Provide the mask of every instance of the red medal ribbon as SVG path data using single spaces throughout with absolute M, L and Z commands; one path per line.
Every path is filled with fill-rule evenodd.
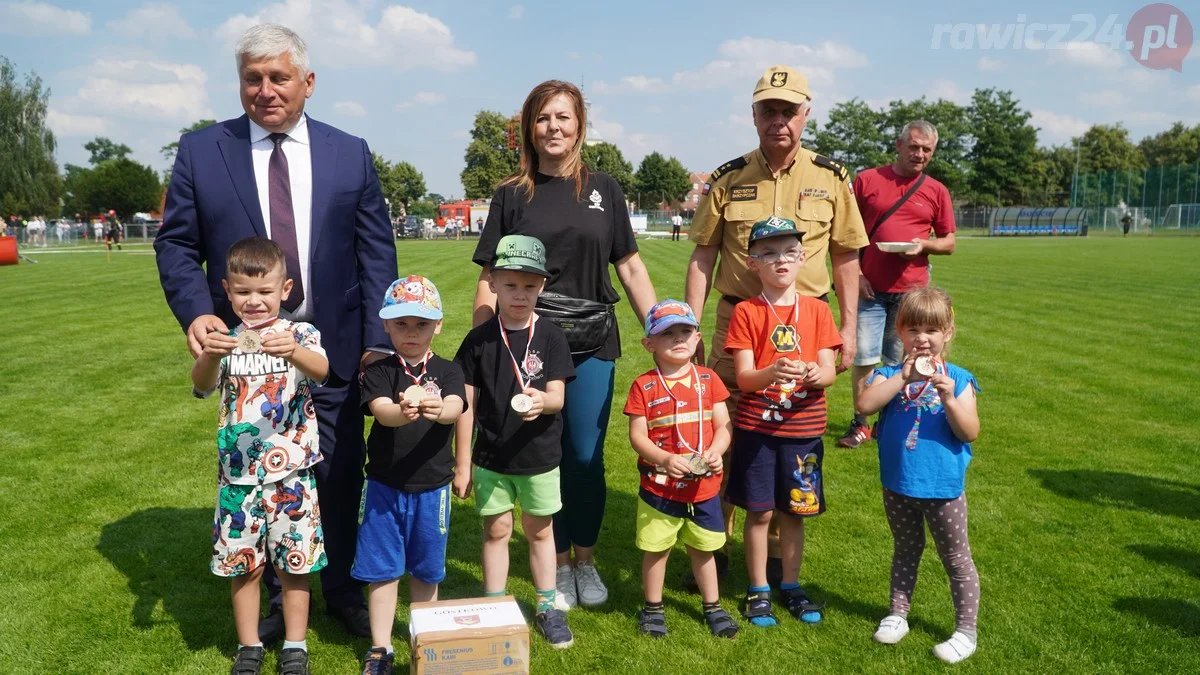
M 702 455 L 704 447 L 703 426 L 703 416 L 704 412 L 703 401 L 698 373 L 694 363 L 691 368 L 693 386 L 697 394 L 698 420 L 698 441 L 697 448 L 693 448 L 684 438 L 677 424 L 673 426 L 680 444 L 691 453 L 698 455 Z M 675 404 L 674 414 L 678 414 L 680 399 L 676 397 L 657 366 L 655 370 L 659 382 L 666 391 Z
M 522 373 L 521 368 L 516 359 L 511 349 L 511 346 L 507 337 L 503 321 L 498 318 L 501 337 L 508 351 L 520 388 L 521 393 L 527 388 L 532 381 L 532 376 L 527 381 Z M 528 361 L 529 353 L 534 335 L 535 329 L 534 315 L 531 313 L 528 326 L 529 334 L 523 362 Z
M 431 351 L 427 351 L 421 362 L 421 370 L 419 374 L 415 376 L 409 368 L 406 360 L 399 353 L 397 356 L 401 363 L 408 377 L 413 380 L 414 384 L 420 386 L 421 384 L 421 380 L 425 377 L 427 370 L 427 365 L 432 353 Z

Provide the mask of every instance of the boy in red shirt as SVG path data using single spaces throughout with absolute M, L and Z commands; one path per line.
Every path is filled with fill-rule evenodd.
M 776 626 L 766 574 L 767 532 L 775 508 L 790 516 L 779 520 L 783 571 L 780 596 L 791 615 L 809 624 L 820 621 L 823 603 L 813 603 L 798 583 L 804 540 L 804 519 L 824 512 L 822 461 L 826 414 L 825 389 L 835 382 L 835 354 L 842 344 L 827 303 L 796 293 L 795 281 L 803 260 L 801 234 L 791 220 L 774 217 L 754 224 L 749 237 L 749 267 L 762 281 L 762 294 L 737 304 L 730 322 L 725 348 L 733 357 L 737 384 L 743 393 L 734 415 L 735 439 L 725 500 L 746 510 L 744 541 L 750 586 L 742 606 L 743 614 L 756 626 Z
M 638 465 L 641 478 L 637 516 L 636 546 L 645 552 L 642 567 L 645 605 L 639 615 L 639 631 L 656 638 L 667 635 L 662 594 L 668 557 L 678 537 L 683 540 L 692 562 L 693 573 L 701 592 L 705 620 L 713 636 L 733 638 L 739 627 L 719 604 L 718 578 L 713 552 L 722 548 L 726 540 L 719 494 L 723 457 L 730 444 L 731 432 L 729 414 L 724 402 L 730 394 L 717 375 L 707 367 L 694 365 L 692 359 L 700 338 L 694 313 L 686 303 L 668 299 L 655 305 L 646 316 L 644 347 L 654 355 L 655 367 L 633 381 L 624 411 L 630 418 L 630 442 L 639 456 Z

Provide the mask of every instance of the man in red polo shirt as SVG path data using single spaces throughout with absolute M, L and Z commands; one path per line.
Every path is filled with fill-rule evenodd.
M 942 183 L 923 174 L 936 148 L 938 137 L 934 125 L 918 119 L 905 125 L 897 142 L 898 157 L 892 165 L 869 169 L 859 173 L 854 182 L 854 194 L 871 243 L 861 251 L 861 277 L 859 281 L 857 349 L 852 371 L 854 393 L 856 401 L 868 376 L 881 361 L 888 366 L 903 361 L 902 345 L 895 329 L 895 314 L 904 291 L 930 284 L 929 255 L 951 255 L 955 248 L 955 223 L 950 194 Z M 846 434 L 839 439 L 838 446 L 855 448 L 872 436 L 865 416 L 856 414 Z M 909 243 L 909 248 L 894 253 L 881 250 L 879 243 L 890 244 Z M 892 210 L 912 188 L 916 188 L 898 208 Z

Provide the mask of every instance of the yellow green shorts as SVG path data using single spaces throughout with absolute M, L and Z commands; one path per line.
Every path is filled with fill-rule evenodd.
M 560 482 L 560 471 L 557 467 L 547 472 L 531 475 L 513 475 L 500 473 L 475 465 L 473 471 L 476 510 L 480 516 L 490 516 L 512 511 L 518 501 L 524 512 L 536 516 L 549 516 L 561 510 Z
M 679 507 L 681 514 L 677 516 L 665 513 L 642 498 L 638 498 L 635 545 L 642 551 L 659 553 L 671 549 L 680 538 L 686 546 L 696 550 L 709 552 L 721 549 L 726 544 L 726 536 L 723 528 L 716 531 L 701 526 L 698 521 L 712 525 L 712 519 L 707 517 L 714 506 L 719 516 L 720 512 L 719 496 L 698 504 L 683 504 L 671 503 L 671 507 Z

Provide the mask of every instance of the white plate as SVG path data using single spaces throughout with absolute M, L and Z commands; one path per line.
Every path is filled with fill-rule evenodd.
M 916 248 L 918 244 L 911 242 L 877 242 L 876 246 L 882 251 L 890 253 L 898 253 L 910 251 Z

